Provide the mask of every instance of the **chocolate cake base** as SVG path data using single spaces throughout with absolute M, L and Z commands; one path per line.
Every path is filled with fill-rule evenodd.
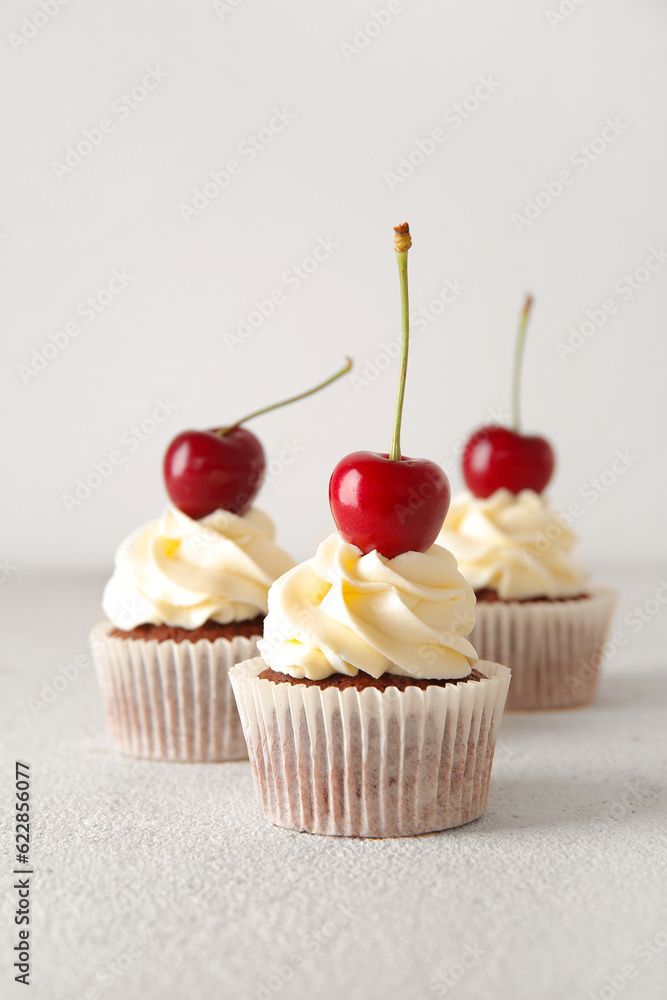
M 361 671 L 353 676 L 341 674 L 333 674 L 320 680 L 314 680 L 306 678 L 295 678 L 289 675 L 268 668 L 259 674 L 260 679 L 268 680 L 274 683 L 288 683 L 294 685 L 316 686 L 322 689 L 333 688 L 340 690 L 351 688 L 362 690 L 369 688 L 374 688 L 382 692 L 391 686 L 403 692 L 407 687 L 417 687 L 423 690 L 434 685 L 442 687 L 455 684 L 486 679 L 486 675 L 473 668 L 470 674 L 462 678 L 456 679 L 426 679 L 409 676 L 386 673 L 379 678 L 375 678 Z
M 482 588 L 474 592 L 478 602 L 483 602 L 494 603 L 498 602 L 507 603 L 557 603 L 566 601 L 587 599 L 589 595 L 585 593 L 580 594 L 569 597 L 552 598 L 543 596 L 524 598 L 501 598 L 496 590 L 489 588 Z
M 207 639 L 212 642 L 219 638 L 225 638 L 230 640 L 238 636 L 249 638 L 262 634 L 263 628 L 264 616 L 260 615 L 252 619 L 222 624 L 209 620 L 199 627 L 194 629 L 166 625 L 142 624 L 130 630 L 124 630 L 117 628 L 113 628 L 110 633 L 110 637 L 126 639 L 136 639 L 145 641 L 154 640 L 161 642 L 169 640 L 179 643 L 184 641 L 195 642 L 201 639 Z

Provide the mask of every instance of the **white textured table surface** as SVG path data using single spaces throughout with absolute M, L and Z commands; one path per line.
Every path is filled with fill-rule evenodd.
M 8 580 L 0 588 L 2 752 L 0 778 L 2 821 L 0 996 L 92 1000 L 220 1000 L 340 998 L 347 1000 L 413 1000 L 441 996 L 510 1000 L 664 999 L 667 994 L 666 774 L 667 754 L 667 607 L 658 569 L 613 579 L 622 592 L 616 628 L 628 639 L 606 666 L 597 705 L 588 711 L 536 716 L 505 716 L 487 816 L 465 828 L 410 840 L 352 841 L 291 833 L 271 827 L 257 814 L 249 764 L 197 765 L 152 764 L 119 758 L 108 745 L 92 667 L 82 669 L 47 706 L 54 679 L 86 649 L 87 628 L 97 618 L 101 580 Z M 29 992 L 13 982 L 14 908 L 12 835 L 14 759 L 29 760 L 32 776 L 32 984 Z M 636 604 L 647 621 L 626 617 Z

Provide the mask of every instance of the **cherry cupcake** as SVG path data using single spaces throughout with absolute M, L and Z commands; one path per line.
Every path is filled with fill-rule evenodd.
M 275 529 L 269 516 L 251 505 L 260 487 L 265 465 L 263 446 L 253 434 L 239 424 L 216 431 L 189 431 L 179 435 L 167 449 L 164 466 L 165 482 L 172 503 L 160 519 L 133 532 L 118 548 L 114 572 L 105 589 L 102 606 L 107 618 L 92 631 L 91 642 L 110 735 L 122 753 L 141 758 L 176 761 L 220 761 L 247 757 L 244 738 L 228 677 L 230 667 L 257 654 L 271 584 L 295 563 L 274 541 Z M 350 361 L 336 377 L 350 369 Z
M 471 436 L 464 449 L 462 467 L 468 491 L 454 498 L 437 541 L 454 553 L 460 569 L 477 594 L 477 621 L 471 637 L 481 656 L 511 665 L 512 683 L 507 702 L 508 711 L 550 710 L 583 707 L 595 701 L 601 657 L 618 602 L 614 590 L 592 580 L 577 556 L 578 540 L 571 527 L 571 517 L 559 514 L 542 494 L 554 473 L 554 452 L 546 438 L 519 433 L 518 382 L 526 326 L 532 300 L 529 295 L 521 317 L 515 367 L 514 390 L 514 429 L 497 426 L 482 427 Z
M 480 817 L 486 810 L 494 748 L 510 678 L 508 667 L 480 661 L 467 636 L 475 621 L 475 597 L 451 554 L 434 542 L 451 498 L 446 475 L 434 462 L 403 457 L 400 447 L 400 427 L 408 344 L 407 252 L 411 243 L 407 224 L 396 228 L 395 244 L 401 281 L 403 330 L 401 373 L 391 453 L 356 452 L 339 462 L 330 481 L 330 503 L 338 531 L 321 543 L 314 558 L 286 572 L 270 589 L 260 656 L 231 668 L 230 677 L 243 725 L 260 805 L 266 818 L 278 826 L 319 834 L 366 837 L 411 836 L 458 826 Z

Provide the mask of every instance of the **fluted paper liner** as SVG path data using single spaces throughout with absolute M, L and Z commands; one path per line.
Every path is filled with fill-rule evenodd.
M 580 599 L 549 602 L 494 602 L 478 601 L 476 607 L 476 624 L 469 638 L 480 657 L 508 664 L 512 671 L 512 681 L 506 707 L 508 711 L 554 710 L 582 707 L 592 704 L 596 696 L 603 648 L 609 633 L 617 605 L 617 594 L 610 588 L 595 583 L 587 590 L 588 596 Z
M 94 661 L 103 698 L 107 725 L 112 740 L 123 753 L 135 757 L 156 760 L 191 762 L 246 759 L 247 753 L 242 729 L 228 677 L 229 670 L 234 664 L 257 654 L 256 637 L 235 636 L 230 640 L 223 638 L 176 642 L 114 637 L 109 634 L 114 627 L 110 622 L 102 622 L 90 633 Z
M 260 804 L 265 816 L 276 825 L 311 833 L 366 837 L 395 837 L 415 835 L 455 827 L 481 816 L 486 810 L 494 749 L 510 678 L 510 669 L 499 664 L 479 662 L 475 665 L 488 679 L 426 688 L 345 689 L 272 682 L 257 676 L 267 666 L 260 657 L 235 666 L 229 673 L 243 725 Z

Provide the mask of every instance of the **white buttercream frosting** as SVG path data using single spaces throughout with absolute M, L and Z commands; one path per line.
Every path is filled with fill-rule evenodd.
M 269 611 L 264 624 L 264 639 L 258 643 L 264 661 L 275 670 L 298 678 L 321 679 L 335 673 L 354 675 L 361 671 L 377 678 L 386 672 L 430 679 L 457 679 L 468 675 L 478 655 L 466 637 L 475 623 L 475 598 L 471 588 L 460 574 L 452 554 L 435 544 L 425 553 L 410 551 L 389 560 L 375 551 L 366 554 L 335 532 L 322 542 L 313 558 L 293 568 L 273 584 L 269 593 Z
M 104 591 L 103 610 L 117 627 L 128 630 L 146 622 L 195 629 L 208 620 L 223 624 L 251 619 L 267 611 L 268 590 L 274 580 L 294 565 L 293 560 L 274 543 L 275 529 L 271 519 L 258 509 L 252 508 L 241 517 L 221 509 L 201 520 L 193 520 L 174 507 L 169 507 L 160 519 L 136 530 L 121 543 L 116 556 L 115 570 Z
M 474 589 L 491 588 L 503 599 L 529 599 L 533 597 L 564 598 L 579 595 L 585 590 L 589 575 L 579 561 L 576 553 L 578 538 L 569 525 L 571 519 L 561 516 L 543 496 L 531 490 L 525 490 L 516 495 L 502 488 L 484 500 L 466 492 L 454 497 L 437 542 L 452 551 L 458 562 L 459 568 Z

